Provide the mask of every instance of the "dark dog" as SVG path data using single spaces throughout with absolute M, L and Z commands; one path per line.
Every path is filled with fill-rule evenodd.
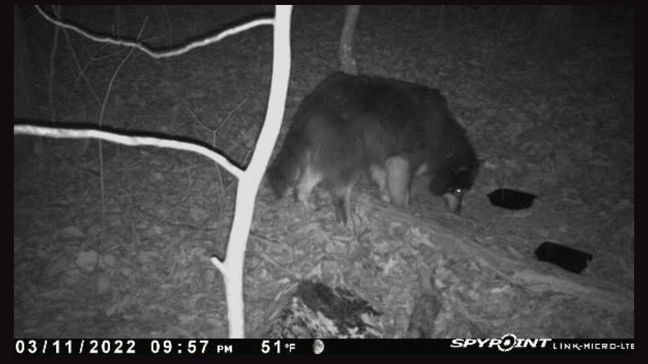
M 302 102 L 297 111 L 282 148 L 268 172 L 269 181 L 277 197 L 281 198 L 290 187 L 295 187 L 294 198 L 309 207 L 308 198 L 313 188 L 322 181 L 327 182 L 336 210 L 336 219 L 345 223 L 350 215 L 350 196 L 352 188 L 363 171 L 369 170 L 371 177 L 379 186 L 382 199 L 399 206 L 408 206 L 411 181 L 414 175 L 432 174 L 429 190 L 436 195 L 443 195 L 450 210 L 460 212 L 462 195 L 472 186 L 478 167 L 477 158 L 464 130 L 451 115 L 445 98 L 436 90 L 416 84 L 376 77 L 358 76 L 336 73 L 326 78 Z

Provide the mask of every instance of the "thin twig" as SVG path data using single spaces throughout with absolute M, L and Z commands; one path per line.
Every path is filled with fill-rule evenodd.
M 222 124 L 222 123 L 215 128 L 210 127 L 203 121 L 199 115 L 186 105 L 183 105 L 187 111 L 188 111 L 198 124 L 204 128 L 204 129 L 209 130 L 212 134 L 212 146 L 216 147 L 216 141 L 215 137 Z M 232 138 L 227 140 L 236 147 L 240 148 L 249 149 L 249 146 L 238 142 L 236 135 L 228 131 L 223 132 L 227 134 Z
M 185 104 L 182 105 L 185 107 L 185 108 L 191 115 L 199 125 L 208 130 L 212 133 L 214 129 L 205 124 L 198 114 L 191 109 L 190 107 Z
M 247 100 L 248 99 L 243 99 L 239 104 L 230 111 L 223 121 L 217 128 L 213 130 L 214 133 L 218 132 L 227 122 L 233 113 L 243 105 Z
M 50 118 L 53 122 L 56 118 L 54 106 L 53 93 L 53 88 L 55 68 L 54 66 L 55 60 L 56 51 L 58 46 L 58 40 L 60 31 L 59 27 L 55 27 L 54 35 L 52 43 L 52 47 L 50 55 L 49 64 L 49 73 L 48 94 L 50 110 Z M 54 12 L 59 16 L 61 11 L 60 5 L 53 5 L 52 7 Z
M 113 73 L 109 82 L 105 95 L 104 99 L 101 106 L 99 117 L 99 126 L 101 127 L 103 124 L 103 118 L 108 99 L 110 95 L 113 84 L 116 78 L 117 74 L 131 55 L 134 49 L 131 49 L 128 53 L 122 60 Z M 143 22 L 142 26 L 138 35 L 138 40 L 142 33 L 148 20 L 148 17 L 146 17 Z
M 98 144 L 99 158 L 100 188 L 102 207 L 102 224 L 101 243 L 105 240 L 103 238 L 105 230 L 105 192 L 103 159 L 103 145 L 100 139 Z M 119 71 L 130 57 L 134 50 L 135 49 L 131 49 L 118 65 L 112 75 L 107 87 L 104 99 L 101 105 L 99 116 L 99 127 L 103 126 L 103 118 L 108 99 L 110 96 L 113 84 Z M 140 39 L 148 20 L 146 16 L 141 27 L 137 38 Z
M 100 100 L 89 79 L 82 68 L 73 47 L 72 46 L 71 39 L 67 30 L 68 29 L 63 29 L 63 34 L 65 35 L 69 51 L 76 66 L 78 70 L 80 76 L 85 82 L 92 95 L 95 99 L 98 105 L 102 104 Z

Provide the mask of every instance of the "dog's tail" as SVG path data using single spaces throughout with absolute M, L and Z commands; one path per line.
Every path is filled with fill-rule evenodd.
M 301 130 L 296 131 L 290 131 L 287 136 L 280 151 L 268 170 L 267 175 L 270 185 L 277 199 L 281 199 L 289 188 L 295 184 L 302 174 L 303 157 L 304 159 L 307 152 L 304 142 L 306 140 L 301 134 Z

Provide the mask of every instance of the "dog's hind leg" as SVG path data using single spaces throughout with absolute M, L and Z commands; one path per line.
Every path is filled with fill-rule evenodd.
M 352 225 L 351 216 L 352 218 L 351 196 L 353 188 L 358 180 L 359 176 L 358 174 L 351 176 L 351 178 L 343 183 L 337 183 L 331 187 L 331 193 L 335 210 L 336 220 L 348 226 L 350 220 Z
M 385 180 L 386 188 L 391 203 L 397 206 L 403 207 L 407 207 L 409 203 L 410 187 L 412 174 L 410 162 L 402 156 L 393 156 L 388 158 L 385 164 L 386 176 Z
M 383 166 L 379 166 L 375 164 L 371 164 L 369 170 L 372 179 L 378 186 L 381 199 L 385 202 L 390 202 L 390 198 L 387 190 L 386 181 L 386 171 Z
M 322 181 L 323 177 L 322 173 L 316 170 L 310 165 L 307 164 L 304 168 L 303 172 L 294 190 L 294 197 L 296 201 L 301 202 L 304 207 L 309 210 L 314 210 L 314 206 L 309 202 L 309 197 L 314 187 L 318 185 Z

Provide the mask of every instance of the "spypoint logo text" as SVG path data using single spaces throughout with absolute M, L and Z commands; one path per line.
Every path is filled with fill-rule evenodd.
M 507 334 L 499 338 L 456 338 L 452 340 L 450 347 L 453 348 L 468 348 L 472 347 L 483 348 L 496 348 L 503 352 L 507 352 L 515 348 L 545 348 L 547 344 L 552 339 L 546 338 L 538 338 L 530 339 L 518 338 L 512 334 Z

